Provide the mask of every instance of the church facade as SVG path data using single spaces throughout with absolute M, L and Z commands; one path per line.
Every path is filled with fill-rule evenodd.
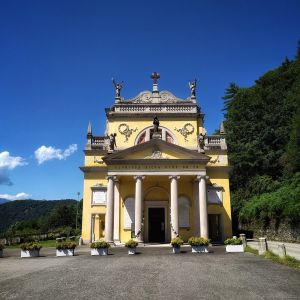
M 132 99 L 124 100 L 121 96 L 122 83 L 115 83 L 116 93 L 114 104 L 106 110 L 106 131 L 104 136 L 94 136 L 90 123 L 88 127 L 84 166 L 80 167 L 84 174 L 83 214 L 82 219 L 82 237 L 84 244 L 103 238 L 108 242 L 123 243 L 132 238 L 144 243 L 164 243 L 179 235 L 186 241 L 190 236 L 200 236 L 209 238 L 214 242 L 221 242 L 226 238 L 232 236 L 231 211 L 229 184 L 229 171 L 225 133 L 222 125 L 218 135 L 207 135 L 203 124 L 204 116 L 196 100 L 196 80 L 190 83 L 191 96 L 186 99 L 179 99 L 168 91 L 159 91 L 158 84 L 159 74 L 155 72 L 151 77 L 153 81 L 152 91 L 143 91 Z

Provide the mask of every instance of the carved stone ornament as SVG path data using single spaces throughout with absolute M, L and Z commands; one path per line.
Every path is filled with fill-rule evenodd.
M 125 123 L 123 123 L 119 125 L 118 129 L 119 133 L 125 136 L 125 142 L 128 142 L 129 137 L 133 134 L 132 133 L 137 131 L 138 129 L 139 128 L 131 129 L 130 129 L 128 125 Z
M 146 158 L 144 159 L 168 159 L 168 158 L 163 156 L 162 154 L 163 153 L 158 150 L 155 151 L 153 151 L 152 155 L 144 157 Z
M 186 142 L 188 141 L 187 138 L 187 136 L 192 134 L 194 131 L 194 127 L 191 123 L 187 123 L 180 129 L 175 128 L 177 127 L 173 128 L 182 135 L 183 135 Z
M 152 92 L 148 91 L 143 91 L 145 92 L 142 92 L 134 98 L 130 99 L 127 101 L 125 102 L 132 103 L 150 103 L 154 102 L 153 96 Z M 184 101 L 186 100 L 180 99 L 178 98 L 168 91 L 161 91 L 159 94 L 159 103 L 174 103 Z M 155 98 L 157 102 L 157 97 L 155 97 Z
M 94 156 L 94 163 L 97 163 L 103 165 L 104 164 L 103 160 L 98 160 L 97 161 L 96 156 Z
M 217 155 L 217 157 L 213 160 L 208 161 L 213 164 L 217 163 L 218 162 L 219 163 L 220 162 L 219 157 L 219 155 Z

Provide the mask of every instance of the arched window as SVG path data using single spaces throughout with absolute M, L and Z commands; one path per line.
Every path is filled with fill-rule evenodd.
M 181 196 L 178 198 L 179 218 L 179 227 L 183 228 L 190 227 L 189 220 L 189 201 L 187 197 L 185 196 Z
M 169 144 L 170 143 L 174 144 L 174 140 L 172 136 L 171 136 L 169 132 L 166 132 L 166 140 Z
M 144 143 L 152 139 L 153 131 L 153 127 L 148 127 L 139 133 L 136 139 L 135 145 Z M 174 134 L 168 129 L 160 126 L 159 129 L 159 134 L 161 135 L 161 139 L 169 143 L 176 144 L 177 144 Z
M 141 144 L 145 142 L 146 140 L 146 132 L 145 132 L 141 135 L 140 136 L 138 139 L 137 144 Z
M 128 198 L 126 198 L 124 202 L 124 229 L 131 229 L 134 222 L 135 216 L 135 199 L 132 197 Z

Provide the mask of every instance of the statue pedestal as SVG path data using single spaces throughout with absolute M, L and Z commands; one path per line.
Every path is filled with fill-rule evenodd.
M 154 134 L 153 132 L 152 139 L 161 139 L 161 137 L 162 137 L 160 133 L 156 132 Z

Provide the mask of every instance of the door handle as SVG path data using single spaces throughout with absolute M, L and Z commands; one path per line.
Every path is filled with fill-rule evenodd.
M 164 228 L 164 222 L 162 222 L 161 225 L 161 229 L 163 232 Z

